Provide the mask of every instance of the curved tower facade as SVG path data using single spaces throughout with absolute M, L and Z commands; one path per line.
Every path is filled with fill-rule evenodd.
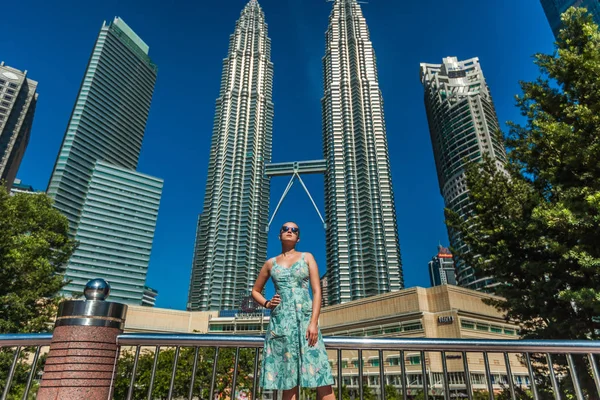
M 420 64 L 421 81 L 424 87 L 425 102 L 439 185 L 446 207 L 458 213 L 461 217 L 466 218 L 472 209 L 465 180 L 464 169 L 464 160 L 481 161 L 484 153 L 494 160 L 499 168 L 503 168 L 506 162 L 506 152 L 503 144 L 496 134 L 500 129 L 491 94 L 482 72 L 478 57 L 459 62 L 456 57 L 443 58 L 443 64 Z M 457 259 L 456 265 L 457 283 L 461 286 L 473 289 L 490 288 L 494 283 L 491 277 L 476 277 L 472 268 Z M 467 249 L 457 233 L 449 229 L 449 237 L 452 247 L 463 251 Z
M 269 182 L 264 172 L 265 164 L 271 161 L 273 109 L 272 97 L 273 65 L 270 58 L 271 42 L 268 36 L 264 13 L 256 0 L 251 0 L 243 10 L 230 39 L 228 56 L 223 62 L 220 94 L 217 100 L 210 154 L 203 212 L 199 217 L 196 238 L 188 303 L 188 310 L 220 310 L 238 308 L 244 296 L 248 296 L 266 256 L 267 238 L 265 231 L 268 223 L 269 203 Z
M 394 199 L 383 109 L 383 101 L 378 82 L 376 59 L 366 22 L 357 0 L 335 0 L 329 20 L 329 27 L 326 33 L 326 53 L 323 59 L 324 77 L 324 96 L 322 100 L 324 154 L 327 164 L 325 179 L 327 277 L 329 304 L 336 304 L 404 288 Z

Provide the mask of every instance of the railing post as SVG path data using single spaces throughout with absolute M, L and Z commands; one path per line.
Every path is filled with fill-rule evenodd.
M 84 290 L 85 300 L 66 300 L 60 304 L 49 352 L 37 397 L 38 400 L 70 400 L 74 399 L 107 400 L 111 394 L 116 370 L 116 363 L 118 356 L 117 336 L 123 332 L 127 305 L 105 301 L 110 291 L 108 283 L 101 279 L 89 281 Z

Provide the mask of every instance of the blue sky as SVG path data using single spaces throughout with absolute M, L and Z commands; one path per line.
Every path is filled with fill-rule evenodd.
M 158 307 L 183 309 L 186 305 L 197 215 L 202 208 L 214 108 L 219 89 L 222 60 L 226 55 L 229 37 L 246 0 L 209 1 L 173 0 L 105 0 L 100 2 L 28 0 L 11 4 L 10 15 L 3 19 L 0 40 L 0 60 L 13 67 L 28 71 L 30 78 L 39 81 L 39 98 L 31 140 L 17 177 L 25 182 L 45 191 L 100 24 L 120 15 L 146 42 L 159 72 L 138 171 L 165 179 L 165 183 L 147 283 L 159 290 Z M 514 104 L 514 95 L 519 93 L 518 81 L 534 79 L 538 74 L 531 57 L 535 52 L 553 52 L 553 37 L 538 0 L 462 1 L 423 0 L 419 1 L 372 0 L 362 5 L 377 56 L 380 84 L 383 94 L 406 287 L 430 285 L 426 266 L 440 242 L 446 246 L 448 241 L 419 77 L 419 62 L 439 63 L 444 56 L 479 57 L 502 124 L 509 120 L 522 120 Z M 275 65 L 274 94 L 275 112 L 273 146 L 273 162 L 318 159 L 322 157 L 320 99 L 322 95 L 321 57 L 331 4 L 323 0 L 259 0 L 266 14 L 272 45 L 272 59 Z M 281 208 L 269 234 L 269 255 L 278 255 L 277 228 L 287 220 L 297 221 L 303 230 L 299 249 L 313 252 L 323 273 L 325 269 L 324 230 L 300 184 L 296 184 Z M 304 179 L 321 210 L 323 210 L 323 179 L 318 175 Z M 271 211 L 277 203 L 289 179 L 277 178 L 272 181 Z

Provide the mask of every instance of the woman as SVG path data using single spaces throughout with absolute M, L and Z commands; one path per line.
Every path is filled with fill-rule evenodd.
M 333 380 L 327 355 L 318 325 L 321 302 L 321 293 L 318 267 L 312 254 L 297 252 L 295 248 L 300 239 L 300 229 L 294 222 L 288 222 L 281 227 L 279 237 L 282 247 L 281 254 L 265 262 L 254 285 L 252 296 L 256 302 L 272 310 L 264 348 L 261 375 L 261 385 L 265 390 L 283 390 L 283 400 L 297 400 L 299 386 L 317 388 L 317 399 L 334 400 L 334 395 L 331 387 Z M 261 293 L 269 277 L 273 278 L 277 294 L 270 300 L 265 299 Z M 309 279 L 313 294 L 312 303 L 308 291 Z

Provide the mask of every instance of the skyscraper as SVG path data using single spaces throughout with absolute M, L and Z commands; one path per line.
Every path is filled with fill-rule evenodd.
M 9 190 L 13 183 L 28 144 L 38 97 L 36 91 L 38 83 L 27 78 L 27 73 L 7 66 L 1 61 L 0 66 L 0 181 L 5 181 L 5 185 Z
M 448 248 L 445 248 L 440 245 L 438 248 L 438 252 L 431 260 L 428 265 L 431 287 L 447 284 L 456 285 L 456 277 L 453 257 Z
M 324 154 L 327 164 L 325 183 L 327 278 L 329 304 L 337 304 L 403 288 L 403 278 L 394 199 L 383 109 L 383 101 L 378 82 L 376 60 L 367 25 L 357 0 L 335 0 L 329 20 L 329 27 L 326 33 L 326 52 L 323 59 L 324 75 L 324 96 L 322 100 Z
M 563 13 L 572 6 L 577 7 L 585 7 L 592 15 L 595 22 L 600 25 L 600 2 L 597 0 L 541 0 L 541 3 L 555 37 L 557 37 L 562 26 L 561 19 L 561 14 Z
M 424 97 L 440 190 L 445 202 L 445 206 L 466 218 L 472 209 L 465 180 L 464 169 L 464 160 L 481 161 L 484 153 L 494 160 L 498 168 L 503 168 L 506 162 L 506 152 L 501 139 L 496 134 L 499 130 L 499 125 L 490 91 L 484 78 L 478 57 L 459 62 L 456 57 L 446 57 L 441 64 L 420 64 L 421 81 L 424 87 Z M 458 285 L 474 289 L 479 289 L 491 286 L 493 282 L 490 277 L 476 277 L 469 266 L 458 260 L 456 264 Z M 452 247 L 464 251 L 468 250 L 457 233 L 449 229 L 448 233 Z
M 136 169 L 158 70 L 148 56 L 149 47 L 118 17 L 109 24 L 103 24 L 91 55 L 49 184 L 47 192 L 55 201 L 55 205 L 69 220 L 69 234 L 81 243 L 66 267 L 65 279 L 73 281 L 64 288 L 64 294 L 80 291 L 88 279 L 102 277 L 112 285 L 111 297 L 122 302 L 141 304 L 162 187 L 162 180 L 137 173 Z
M 188 303 L 188 310 L 218 310 L 239 308 L 242 299 L 249 294 L 260 269 L 266 257 L 267 239 L 265 232 L 268 223 L 269 201 L 269 182 L 265 175 L 265 164 L 271 161 L 273 108 L 272 97 L 273 65 L 270 60 L 271 42 L 268 36 L 264 13 L 256 0 L 251 0 L 244 8 L 229 41 L 229 52 L 223 63 L 220 94 L 217 98 L 203 211 L 199 218 Z

